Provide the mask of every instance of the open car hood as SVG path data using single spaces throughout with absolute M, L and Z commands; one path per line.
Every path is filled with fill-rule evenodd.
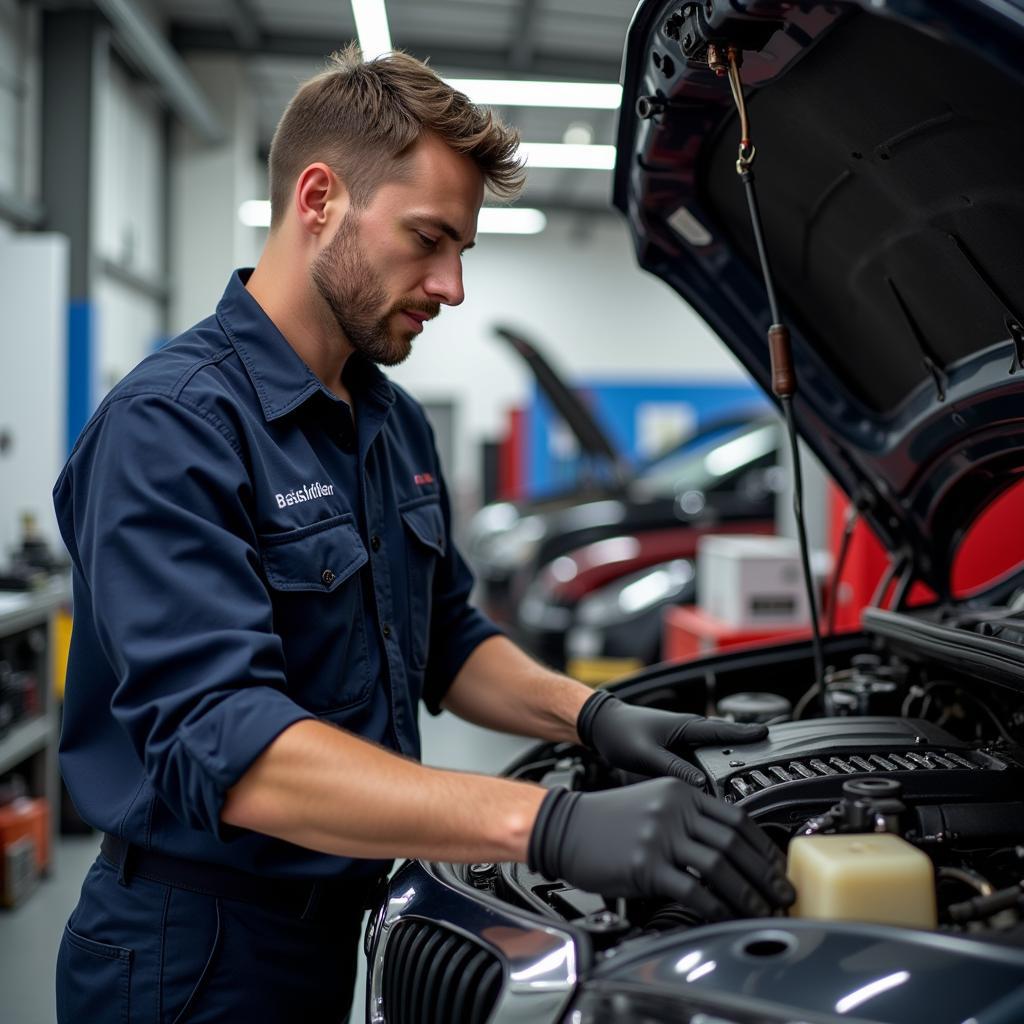
M 767 392 L 772 381 L 766 337 L 770 316 L 743 189 L 735 167 L 740 130 L 727 79 L 714 76 L 703 53 L 705 41 L 737 41 L 744 52 L 741 73 L 756 153 L 754 169 L 766 240 L 784 320 L 790 328 L 799 390 L 793 404 L 798 430 L 896 557 L 912 560 L 918 577 L 948 597 L 953 554 L 968 525 L 1024 470 L 1024 4 L 1021 0 L 866 0 L 860 3 L 648 0 L 639 6 L 628 33 L 613 201 L 629 221 L 641 265 L 669 283 L 704 317 Z
M 496 335 L 506 341 L 524 361 L 534 376 L 538 386 L 575 436 L 581 449 L 586 455 L 601 460 L 610 470 L 613 481 L 621 486 L 633 475 L 627 463 L 588 406 L 573 389 L 569 387 L 547 359 L 518 331 L 504 325 L 495 325 L 494 330 Z

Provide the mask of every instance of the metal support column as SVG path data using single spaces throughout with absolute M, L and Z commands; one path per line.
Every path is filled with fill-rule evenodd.
M 95 11 L 86 9 L 44 11 L 42 31 L 42 194 L 46 229 L 64 234 L 70 243 L 68 343 L 68 445 L 69 449 L 91 413 L 93 402 L 94 292 L 95 286 L 93 177 L 94 173 L 94 116 L 100 84 L 106 75 L 109 56 L 109 30 Z

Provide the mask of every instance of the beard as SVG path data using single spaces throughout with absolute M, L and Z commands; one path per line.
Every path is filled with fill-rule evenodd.
M 410 329 L 395 330 L 389 325 L 393 316 L 404 311 L 418 312 L 432 318 L 440 313 L 440 304 L 435 302 L 406 300 L 387 308 L 387 292 L 383 279 L 371 266 L 366 253 L 358 241 L 355 218 L 350 211 L 345 217 L 331 242 L 314 259 L 311 268 L 311 280 L 341 332 L 354 349 L 378 365 L 393 366 L 405 360 L 411 352 L 412 340 L 418 333 Z

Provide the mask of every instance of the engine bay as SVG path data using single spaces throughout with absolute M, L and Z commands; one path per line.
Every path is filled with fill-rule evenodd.
M 996 672 L 963 673 L 936 639 L 936 628 L 957 648 L 965 634 L 959 622 L 950 627 L 927 618 L 887 613 L 884 628 L 831 644 L 823 684 L 802 689 L 791 681 L 810 678 L 807 645 L 793 645 L 765 654 L 720 657 L 662 673 L 636 686 L 619 689 L 619 695 L 645 705 L 769 724 L 769 738 L 762 742 L 729 748 L 712 747 L 695 750 L 689 759 L 705 773 L 707 792 L 746 811 L 785 854 L 798 836 L 884 832 L 898 837 L 929 858 L 934 880 L 934 918 L 938 931 L 1014 944 L 1024 937 L 1024 742 L 1015 665 Z M 465 882 L 502 900 L 587 930 L 599 955 L 630 938 L 709 924 L 687 906 L 656 901 L 609 899 L 537 875 L 522 864 L 478 864 L 455 868 Z M 507 772 L 511 777 L 581 791 L 602 790 L 638 781 L 577 746 L 550 744 L 534 749 Z

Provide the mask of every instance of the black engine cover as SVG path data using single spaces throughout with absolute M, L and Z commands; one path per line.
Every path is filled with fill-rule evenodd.
M 840 798 L 843 781 L 852 776 L 879 776 L 899 779 L 907 804 L 1019 798 L 1024 775 L 1020 751 L 999 745 L 972 745 L 956 738 L 935 725 L 922 720 L 893 717 L 843 717 L 800 721 L 771 726 L 767 741 L 728 748 L 709 747 L 696 750 L 694 760 L 707 776 L 709 792 L 740 806 L 757 819 L 793 824 L 825 810 Z

